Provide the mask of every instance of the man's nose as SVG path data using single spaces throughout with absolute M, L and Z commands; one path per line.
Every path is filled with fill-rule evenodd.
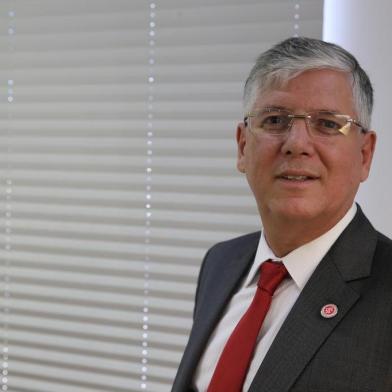
M 282 147 L 282 152 L 287 155 L 311 155 L 314 151 L 314 146 L 312 132 L 310 128 L 310 124 L 306 118 L 301 116 L 302 117 L 296 117 L 292 119 L 291 125 L 283 142 Z

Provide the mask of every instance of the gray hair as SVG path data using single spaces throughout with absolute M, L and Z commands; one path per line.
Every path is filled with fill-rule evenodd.
M 368 76 L 353 55 L 341 47 L 337 45 L 316 39 L 301 37 L 292 37 L 279 43 L 259 56 L 246 81 L 244 89 L 244 106 L 245 112 L 250 111 L 258 94 L 265 92 L 269 89 L 283 85 L 306 70 L 319 69 L 331 69 L 347 73 L 351 77 L 354 105 L 360 122 L 366 129 L 370 129 L 371 116 L 373 104 L 373 89 Z

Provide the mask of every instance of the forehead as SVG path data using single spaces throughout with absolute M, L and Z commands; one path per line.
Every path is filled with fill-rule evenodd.
M 355 115 L 354 102 L 352 88 L 352 84 L 350 78 L 346 73 L 339 71 L 327 69 L 320 69 L 305 71 L 285 82 L 274 86 L 265 91 L 261 91 L 257 96 L 252 109 L 258 109 L 269 106 L 277 106 L 286 108 L 292 110 L 308 111 L 315 110 L 327 110 L 334 111 L 346 114 Z

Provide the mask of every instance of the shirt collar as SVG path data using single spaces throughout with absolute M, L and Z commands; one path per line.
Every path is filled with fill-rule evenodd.
M 342 219 L 337 224 L 324 234 L 312 241 L 303 245 L 281 258 L 276 257 L 268 245 L 262 231 L 254 261 L 247 277 L 244 282 L 244 286 L 248 286 L 254 281 L 259 269 L 261 263 L 269 259 L 277 261 L 283 262 L 291 277 L 299 289 L 302 290 L 315 269 L 331 247 L 351 221 L 355 215 L 357 210 L 355 202 Z

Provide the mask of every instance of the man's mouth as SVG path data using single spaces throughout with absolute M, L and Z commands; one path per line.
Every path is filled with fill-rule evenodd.
M 295 181 L 300 181 L 313 180 L 316 178 L 314 177 L 303 175 L 283 175 L 278 177 L 286 180 Z

